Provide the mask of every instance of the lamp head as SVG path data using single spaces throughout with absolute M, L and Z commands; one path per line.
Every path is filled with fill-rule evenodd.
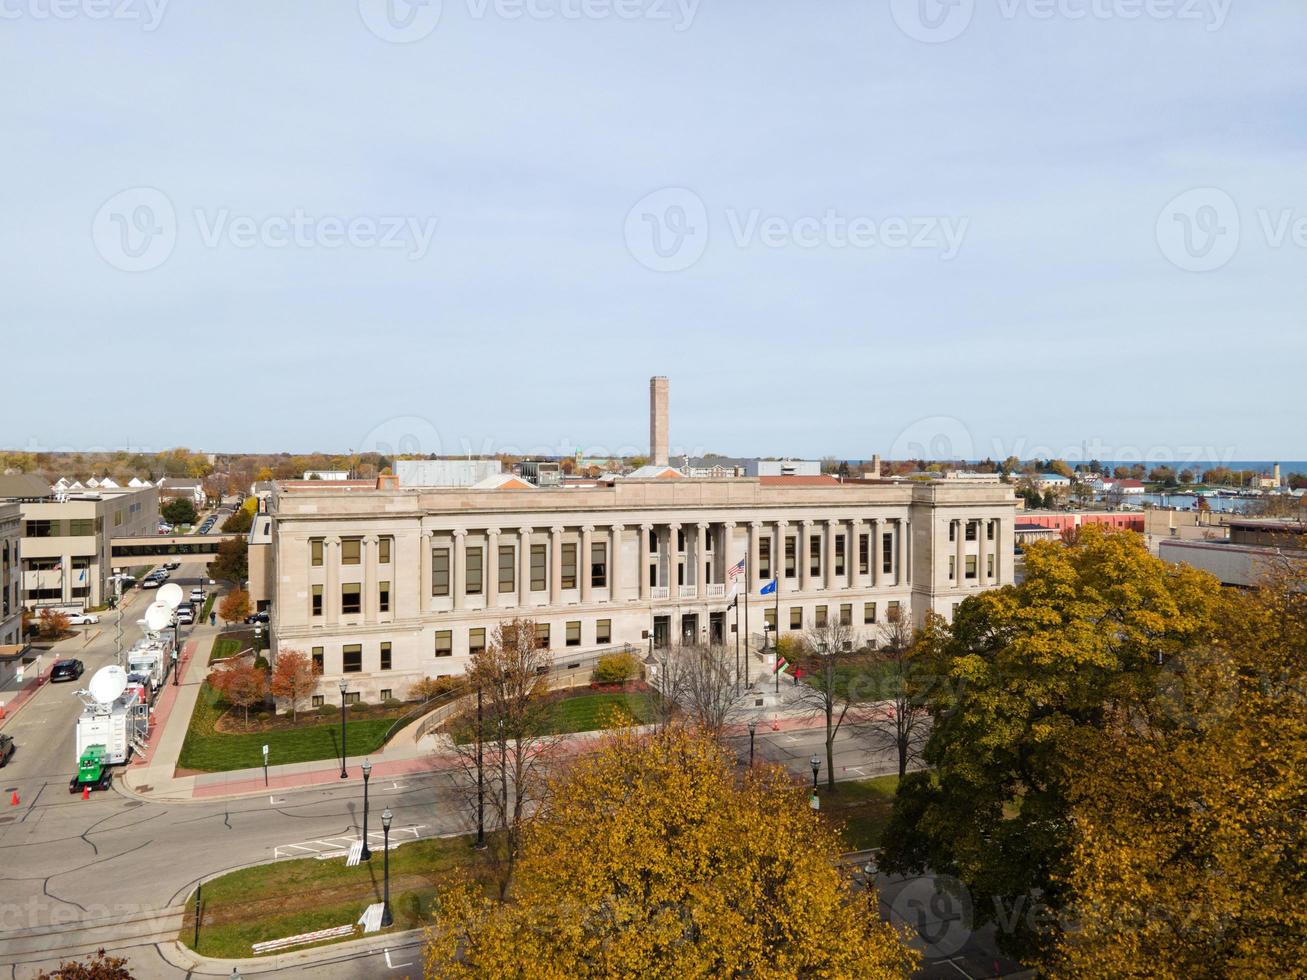
M 365 780 L 369 777 L 372 767 L 370 760 L 365 758 L 365 760 L 361 767 Z
M 342 678 L 338 684 L 339 689 L 342 694 L 346 693 L 347 689 L 347 681 Z
M 815 755 L 810 758 L 810 764 L 815 774 L 819 770 L 820 766 L 820 759 Z
M 756 720 L 750 720 L 748 723 L 748 729 L 751 735 L 755 734 L 757 724 Z
M 387 830 L 390 828 L 393 819 L 393 815 L 389 807 L 386 807 L 383 812 L 381 817 L 383 828 Z

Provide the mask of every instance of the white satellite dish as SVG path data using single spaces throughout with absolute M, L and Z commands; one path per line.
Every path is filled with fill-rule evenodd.
M 155 602 L 146 609 L 145 616 L 146 628 L 152 632 L 158 632 L 168 627 L 172 620 L 172 611 L 167 604 L 160 602 Z
M 128 681 L 127 672 L 120 666 L 112 664 L 99 669 L 92 678 L 88 686 L 89 692 L 98 704 L 111 704 L 116 701 L 126 688 Z
M 174 583 L 168 583 L 158 589 L 156 603 L 166 604 L 171 612 L 176 609 L 181 603 L 183 599 L 183 591 L 181 587 Z

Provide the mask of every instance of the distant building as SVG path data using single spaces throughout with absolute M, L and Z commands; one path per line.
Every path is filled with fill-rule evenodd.
M 346 471 L 317 470 L 310 470 L 304 472 L 302 480 L 317 480 L 337 482 L 350 479 L 350 473 Z
M 201 480 L 186 478 L 164 478 L 158 480 L 157 495 L 160 501 L 165 501 L 176 499 L 189 499 L 198 510 L 204 507 L 207 500 L 207 494 Z
M 22 526 L 20 505 L 16 502 L 0 502 L 0 647 L 16 646 L 22 644 L 21 621 L 21 536 Z
M 1056 473 L 1040 473 L 1033 478 L 1034 485 L 1043 490 L 1065 491 L 1069 490 L 1072 482 L 1070 478 Z
M 821 475 L 822 465 L 820 460 L 770 459 L 744 459 L 744 476 L 751 477 L 778 476 L 814 476 Z
M 498 459 L 460 459 L 413 460 L 397 460 L 393 467 L 401 487 L 471 487 L 489 477 L 502 473 L 502 464 Z
M 1059 533 L 1086 525 L 1092 524 L 1145 533 L 1145 515 L 1141 512 L 1130 512 L 1126 513 L 1097 511 L 1063 512 L 1044 512 L 1027 510 L 1021 514 L 1022 523 L 1055 529 Z
M 1061 539 L 1061 533 L 1057 528 L 1034 523 L 1018 522 L 1014 524 L 1014 532 L 1016 547 L 1023 548 L 1034 541 L 1057 541 Z
M 98 480 L 96 488 L 57 491 L 38 477 L 22 475 L 0 477 L 0 501 L 18 502 L 22 517 L 20 573 L 21 604 L 29 608 L 52 605 L 92 607 L 105 605 L 113 592 L 110 582 L 112 574 L 111 541 L 116 538 L 155 535 L 160 493 L 154 486 L 136 489 L 108 487 Z
M 545 487 L 561 486 L 563 473 L 560 462 L 528 460 L 515 464 L 514 471 L 525 480 L 535 486 Z
M 949 481 L 957 481 L 978 484 L 997 484 L 1002 483 L 1002 475 L 996 471 L 987 473 L 959 470 L 952 470 L 944 473 L 943 478 Z

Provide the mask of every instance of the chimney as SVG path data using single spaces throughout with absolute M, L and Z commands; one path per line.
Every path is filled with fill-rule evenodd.
M 398 475 L 390 473 L 382 473 L 377 476 L 376 490 L 398 490 L 400 485 Z
M 663 376 L 654 376 L 650 381 L 650 462 L 654 465 L 665 466 L 669 463 L 668 446 L 668 410 L 669 380 Z
M 874 454 L 872 458 L 871 469 L 871 478 L 878 479 L 881 475 L 881 459 L 878 454 Z

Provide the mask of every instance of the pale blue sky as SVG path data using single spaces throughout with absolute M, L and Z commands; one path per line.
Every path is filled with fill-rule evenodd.
M 49 0 L 3 0 L 0 34 L 3 316 L 5 393 L 0 445 L 22 448 L 167 447 L 290 451 L 361 449 L 407 437 L 422 450 L 643 450 L 647 440 L 647 377 L 671 377 L 673 446 L 687 450 L 862 457 L 937 445 L 968 456 L 1058 453 L 1087 441 L 1098 457 L 1307 458 L 1301 425 L 1307 342 L 1307 22 L 1299 0 L 1155 0 L 1151 9 L 1183 16 L 1127 18 L 1133 0 L 966 0 L 951 8 L 920 0 L 956 38 L 921 40 L 915 0 L 800 5 L 772 1 L 586 0 L 600 17 L 572 18 L 582 0 L 533 0 L 539 18 L 511 0 L 446 0 L 430 33 L 432 7 L 384 11 L 384 1 L 170 4 L 112 0 L 131 19 L 94 17 L 99 0 L 69 0 L 67 20 L 48 17 Z M 334 247 L 332 225 L 305 225 L 304 244 L 278 244 L 296 213 L 354 223 L 355 242 Z M 898 247 L 894 218 L 921 247 Z M 865 238 L 845 244 L 849 221 Z

